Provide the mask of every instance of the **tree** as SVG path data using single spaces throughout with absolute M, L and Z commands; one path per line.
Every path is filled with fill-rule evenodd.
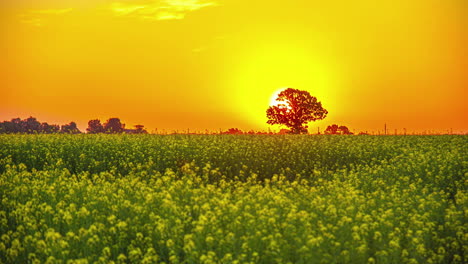
M 78 134 L 82 132 L 77 128 L 77 124 L 75 122 L 71 122 L 71 123 L 64 125 L 62 125 L 61 130 L 60 132 L 63 133 L 74 134 Z
M 8 124 L 9 129 L 10 133 L 23 133 L 24 131 L 22 126 L 22 122 L 20 118 L 13 118 Z
M 327 127 L 326 131 L 325 129 L 325 134 L 335 134 L 348 135 L 352 135 L 353 133 L 349 131 L 349 129 L 345 126 L 338 126 L 337 124 L 333 124 L 333 125 Z
M 46 122 L 42 122 L 40 128 L 40 133 L 48 134 L 57 133 L 61 130 L 60 129 L 59 125 L 51 125 Z
M 60 127 L 57 125 L 49 125 L 47 122 L 41 123 L 34 117 L 30 116 L 30 117 L 23 120 L 19 118 L 14 118 L 9 121 L 3 121 L 0 125 L 0 133 L 25 133 L 29 134 L 40 133 L 55 133 L 60 131 Z
M 334 124 L 332 125 L 327 127 L 326 131 L 325 129 L 325 134 L 338 134 L 338 127 L 339 129 L 338 125 Z
M 30 117 L 22 121 L 21 122 L 22 131 L 29 134 L 38 133 L 39 133 L 41 127 L 41 123 L 35 118 L 31 116 Z
M 14 118 L 9 121 L 4 121 L 0 123 L 0 133 L 25 133 L 30 134 L 39 133 L 48 134 L 61 132 L 62 133 L 81 133 L 74 122 L 69 123 L 71 124 L 64 125 L 61 127 L 58 125 L 53 124 L 49 124 L 46 122 L 40 122 L 34 117 L 30 116 L 30 117 L 22 120 L 19 118 Z
M 353 134 L 353 133 L 349 131 L 349 129 L 345 126 L 341 126 L 337 129 L 341 132 L 341 134 L 345 135 L 349 135 Z
M 1 133 L 19 133 L 23 132 L 20 130 L 22 129 L 21 124 L 21 119 L 19 118 L 15 118 L 10 121 L 5 121 L 1 123 Z
M 239 134 L 243 134 L 243 133 L 240 129 L 236 128 L 231 128 L 226 131 L 221 133 L 224 134 L 232 134 L 236 135 Z
M 92 134 L 103 133 L 105 132 L 104 128 L 99 119 L 94 119 L 96 120 L 90 120 L 88 123 L 88 128 L 86 129 L 88 133 Z
M 148 133 L 144 127 L 144 125 L 136 125 L 134 126 L 135 128 L 135 134 L 146 134 Z
M 118 118 L 110 118 L 104 125 L 104 129 L 105 133 L 115 134 L 116 133 L 123 133 L 124 131 L 125 125 L 121 123 L 120 119 Z
M 267 116 L 268 120 L 267 123 L 271 125 L 278 124 L 287 126 L 290 130 L 292 134 L 296 134 L 307 133 L 307 128 L 306 124 L 311 121 L 322 120 L 327 116 L 328 112 L 327 110 L 323 108 L 321 102 L 318 102 L 316 97 L 311 96 L 309 92 L 291 88 L 287 88 L 278 94 L 277 100 L 281 103 L 274 106 L 270 106 L 267 110 Z
M 147 130 L 144 127 L 144 125 L 134 125 L 135 129 L 124 129 L 123 132 L 127 134 L 148 134 Z

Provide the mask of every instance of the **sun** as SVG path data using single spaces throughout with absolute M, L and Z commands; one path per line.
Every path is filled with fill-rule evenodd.
M 279 101 L 277 101 L 278 95 L 287 88 L 281 88 L 277 90 L 271 95 L 270 100 L 270 101 L 269 105 L 272 106 L 277 106 L 281 104 L 285 104 L 285 102 Z
M 270 106 L 277 106 L 284 107 L 288 109 L 290 109 L 290 108 L 287 102 L 282 101 L 278 101 L 275 99 L 278 99 L 278 95 L 283 91 L 289 88 L 282 88 L 277 90 L 271 95 L 270 100 Z

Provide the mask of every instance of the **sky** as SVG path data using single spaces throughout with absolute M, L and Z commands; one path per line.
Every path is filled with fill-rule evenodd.
M 0 6 L 0 120 L 33 116 L 42 121 L 59 124 L 75 121 L 83 131 L 89 120 L 119 117 L 128 128 L 141 123 L 150 131 L 217 131 L 233 127 L 245 130 L 278 130 L 283 127 L 266 125 L 266 111 L 274 94 L 287 87 L 308 91 L 320 101 L 329 114 L 324 120 L 308 123 L 311 133 L 332 124 L 345 125 L 352 131 L 382 131 L 385 123 L 389 130 L 409 131 L 468 132 L 468 0 L 361 0 L 351 1 L 295 0 L 287 1 L 251 0 L 1 0 Z

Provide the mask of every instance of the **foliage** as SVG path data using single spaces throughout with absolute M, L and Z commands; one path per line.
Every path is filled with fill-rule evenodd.
M 38 133 L 42 133 L 46 134 L 57 133 L 60 131 L 60 127 L 57 125 L 49 125 L 47 122 L 41 123 L 35 118 L 32 116 L 23 120 L 19 118 L 14 118 L 9 121 L 4 121 L 0 123 L 0 133 L 4 134 L 23 133 L 31 134 Z
M 71 123 L 64 125 L 63 124 L 60 131 L 61 133 L 74 134 L 78 134 L 82 132 L 77 128 L 77 124 L 75 122 L 71 122 Z
M 52 134 L 56 133 L 77 134 L 81 133 L 75 122 L 73 122 L 61 126 L 57 125 L 51 125 L 45 122 L 41 123 L 34 117 L 30 117 L 23 120 L 19 118 L 14 118 L 10 121 L 5 121 L 0 123 L 0 134 Z M 134 129 L 125 129 L 125 125 L 121 123 L 120 118 L 110 118 L 103 126 L 99 119 L 91 120 L 88 123 L 88 128 L 85 130 L 90 134 L 106 133 L 111 134 L 121 133 L 134 134 L 146 134 L 148 133 L 144 126 L 145 125 L 136 125 Z
M 322 107 L 321 102 L 318 102 L 316 97 L 311 96 L 309 92 L 291 88 L 288 88 L 278 94 L 277 101 L 281 102 L 279 105 L 271 106 L 267 109 L 267 116 L 268 120 L 267 123 L 272 125 L 277 124 L 284 125 L 291 129 L 291 134 L 303 134 L 307 133 L 307 126 L 304 126 L 309 122 L 324 119 L 328 113 L 328 111 Z
M 90 120 L 88 123 L 88 128 L 86 129 L 89 134 L 94 134 L 101 133 L 105 132 L 105 130 L 99 119 L 94 119 L 96 120 Z
M 118 118 L 109 118 L 104 125 L 104 129 L 105 133 L 113 134 L 122 133 L 123 133 L 125 129 L 125 125 L 121 123 L 120 119 Z
M 348 127 L 344 126 L 338 126 L 337 124 L 333 124 L 333 125 L 328 126 L 326 130 L 325 129 L 325 134 L 335 134 L 348 135 L 352 135 L 353 133 L 349 131 Z
M 60 132 L 60 126 L 58 125 L 50 125 L 46 122 L 43 122 L 42 124 L 41 122 L 40 133 L 48 134 L 52 134 Z
M 231 128 L 226 131 L 222 132 L 222 134 L 229 134 L 236 135 L 243 134 L 243 131 L 237 128 Z
M 467 240 L 466 211 L 467 206 L 466 181 L 468 174 L 468 136 L 374 136 L 358 137 L 259 135 L 83 135 L 0 135 L 0 263 L 7 263 L 229 263 L 466 263 Z
M 144 125 L 135 125 L 134 127 L 136 128 L 132 130 L 131 133 L 136 134 L 146 134 L 148 133 L 146 129 L 145 130 Z

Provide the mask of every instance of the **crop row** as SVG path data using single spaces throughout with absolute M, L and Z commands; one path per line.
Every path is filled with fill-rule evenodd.
M 466 190 L 468 172 L 467 137 L 459 136 L 384 137 L 308 136 L 197 136 L 177 135 L 173 136 L 71 135 L 9 135 L 0 137 L 0 263 L 282 263 L 466 263 L 467 240 L 466 209 L 468 204 Z

